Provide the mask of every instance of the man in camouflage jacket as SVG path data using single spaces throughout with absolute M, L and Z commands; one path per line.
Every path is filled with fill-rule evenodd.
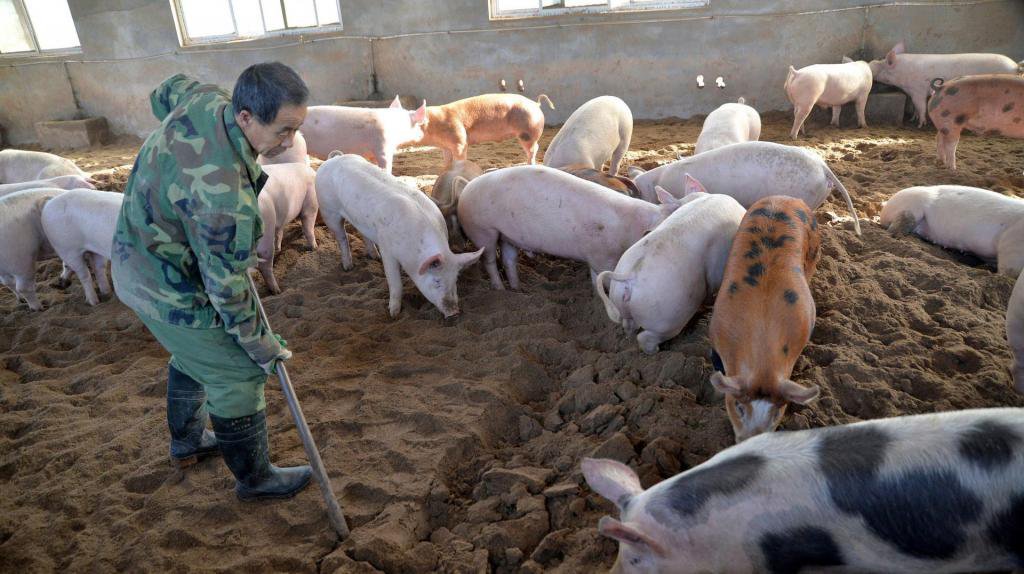
M 309 482 L 310 467 L 279 468 L 269 463 L 263 387 L 276 362 L 291 357 L 283 342 L 262 325 L 248 287 L 248 269 L 256 266 L 256 242 L 264 231 L 256 197 L 267 179 L 256 160 L 258 155 L 275 156 L 291 146 L 294 135 L 306 116 L 307 87 L 292 69 L 278 62 L 252 65 L 239 76 L 232 97 L 216 86 L 203 84 L 179 74 L 163 82 L 150 96 L 153 113 L 162 124 L 144 142 L 128 180 L 113 242 L 112 273 L 117 296 L 139 316 L 160 343 L 171 353 L 168 381 L 168 418 L 171 458 L 183 467 L 220 451 L 237 480 L 236 493 L 242 499 L 291 497 Z M 206 430 L 207 419 L 212 420 L 213 434 Z

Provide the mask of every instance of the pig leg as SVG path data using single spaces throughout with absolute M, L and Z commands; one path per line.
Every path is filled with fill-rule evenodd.
M 937 150 L 938 156 L 945 166 L 951 170 L 956 170 L 956 150 L 961 132 L 955 129 L 951 130 L 947 127 L 942 127 L 937 134 Z M 949 133 L 942 133 L 944 129 Z
M 69 287 L 71 282 L 70 278 L 72 274 L 72 270 L 62 261 L 62 271 L 56 283 L 56 287 L 60 289 L 65 289 Z
M 257 248 L 259 259 L 257 267 L 263 278 L 269 290 L 274 294 L 279 294 L 281 290 L 277 282 L 273 272 L 273 266 L 275 250 L 267 237 L 262 238 Z
M 318 206 L 314 204 L 310 207 L 304 206 L 300 216 L 301 224 L 304 237 L 312 250 L 316 250 L 318 247 L 315 234 L 315 224 L 318 210 Z
M 396 258 L 391 257 L 386 253 L 381 253 L 381 259 L 389 291 L 389 316 L 396 319 L 401 309 L 401 299 L 403 290 L 401 276 L 401 270 L 399 262 Z
M 83 253 L 73 255 L 69 261 L 66 261 L 67 265 L 71 268 L 78 277 L 83 287 L 84 294 L 89 305 L 94 306 L 99 302 L 96 293 L 92 277 L 86 259 L 87 254 Z
M 917 128 L 923 128 L 927 122 L 926 107 L 926 93 L 922 92 L 916 92 L 911 95 L 911 100 L 915 110 L 918 119 Z
M 34 311 L 38 311 L 42 310 L 42 306 L 36 295 L 35 276 L 15 275 L 15 293 L 20 297 L 26 301 L 30 309 Z
M 378 163 L 379 167 L 389 174 L 393 173 L 392 172 L 393 162 L 393 152 L 383 151 L 376 156 L 379 158 L 381 158 Z
M 381 259 L 381 255 L 379 250 L 377 246 L 374 242 L 363 235 L 363 240 L 366 253 L 368 256 L 374 259 Z
M 832 112 L 832 118 L 830 124 L 835 127 L 839 127 L 839 121 L 842 108 L 842 105 L 831 106 Z
M 284 228 L 282 225 L 281 227 L 277 227 L 274 231 L 274 244 L 275 250 L 280 251 L 283 240 Z
M 101 295 L 106 296 L 110 295 L 111 291 L 111 287 L 106 272 L 106 265 L 108 260 L 104 257 L 98 254 L 91 252 L 87 254 L 93 273 L 95 281 Z
M 485 269 L 486 269 L 492 284 L 492 288 L 498 290 L 504 290 L 504 286 L 500 277 L 497 267 L 497 246 L 499 238 L 499 234 L 496 230 L 490 229 L 481 229 L 472 227 L 464 229 L 466 236 L 478 247 L 482 247 L 484 250 L 482 257 Z
M 794 123 L 791 132 L 791 139 L 797 139 L 800 132 L 803 128 L 804 123 L 813 108 L 810 104 L 806 106 L 796 106 L 794 110 Z M 804 132 L 806 134 L 805 129 Z
M 517 269 L 517 265 L 518 249 L 504 238 L 501 242 L 501 253 L 502 265 L 511 290 L 519 290 L 519 281 Z
M 342 261 L 342 268 L 346 271 L 351 270 L 353 266 L 352 255 L 347 234 L 344 225 L 344 220 L 340 218 L 334 218 L 326 217 L 325 223 L 335 236 L 338 243 Z
M 673 337 L 672 336 L 668 336 L 648 330 L 643 330 L 637 336 L 637 341 L 642 351 L 646 354 L 654 354 L 658 352 L 660 343 L 661 343 Z
M 861 128 L 867 127 L 865 116 L 866 105 L 868 98 L 868 92 L 866 92 L 856 100 L 856 109 L 858 125 Z
M 1010 226 L 1000 234 L 997 244 L 997 264 L 999 273 L 1015 277 L 1019 276 L 1024 265 L 1024 220 Z

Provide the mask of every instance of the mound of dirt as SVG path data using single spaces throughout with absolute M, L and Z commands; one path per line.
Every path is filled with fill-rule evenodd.
M 38 276 L 44 312 L 32 313 L 5 289 L 0 302 L 0 571 L 49 571 L 482 572 L 592 571 L 611 566 L 617 546 L 596 533 L 596 521 L 614 508 L 587 488 L 578 469 L 582 456 L 612 457 L 635 467 L 645 487 L 702 462 L 733 442 L 720 397 L 709 386 L 708 308 L 698 314 L 684 332 L 650 357 L 606 317 L 583 264 L 541 256 L 520 259 L 522 292 L 493 291 L 481 267 L 468 268 L 459 281 L 462 316 L 446 321 L 407 280 L 399 319 L 389 320 L 383 270 L 354 238 L 355 269 L 342 272 L 337 245 L 325 226 L 316 227 L 320 250 L 310 251 L 296 222 L 288 226 L 275 271 L 284 293 L 263 298 L 272 323 L 296 354 L 288 367 L 353 533 L 349 541 L 336 543 L 316 487 L 286 501 L 247 505 L 234 499 L 230 472 L 215 458 L 180 473 L 168 464 L 165 407 L 166 354 L 132 313 L 114 299 L 89 308 L 77 282 L 65 291 L 53 287 L 60 261 L 41 262 Z M 1003 318 L 1013 282 L 981 261 L 907 237 L 895 237 L 868 220 L 859 238 L 841 221 L 821 226 L 823 255 L 811 284 L 819 319 L 792 378 L 822 387 L 821 400 L 791 413 L 783 427 L 794 430 L 888 416 L 977 407 L 1024 406 L 1010 384 Z M 960 143 L 958 173 L 947 172 L 935 162 L 933 131 L 901 128 L 836 129 L 811 125 L 811 136 L 796 142 L 822 154 L 847 186 L 862 217 L 877 217 L 881 202 L 905 186 L 944 183 L 973 185 L 1019 195 L 1024 191 L 1024 153 L 1018 140 L 967 137 Z M 638 122 L 626 162 L 650 168 L 691 153 L 701 121 Z M 139 141 L 123 140 L 116 145 L 68 154 L 110 189 L 123 190 Z M 278 464 L 302 464 L 304 452 L 275 380 L 267 386 L 271 449 Z M 395 171 L 428 189 L 441 165 L 440 151 L 413 147 L 396 156 Z M 523 162 L 522 152 L 514 142 L 472 146 L 469 156 L 488 169 Z M 787 143 L 791 117 L 768 114 L 761 139 Z M 834 197 L 818 211 L 822 222 L 847 211 Z M 556 131 L 548 129 L 542 150 Z

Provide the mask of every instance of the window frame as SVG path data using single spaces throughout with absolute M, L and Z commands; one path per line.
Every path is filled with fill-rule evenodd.
M 636 4 L 634 0 L 606 0 L 604 5 L 552 8 L 535 8 L 515 10 L 500 11 L 498 7 L 499 0 L 488 0 L 489 20 L 508 20 L 573 15 L 608 14 L 631 13 L 701 8 L 709 5 L 710 0 L 665 0 Z M 615 3 L 625 3 L 621 6 L 616 6 Z
M 196 39 L 189 36 L 185 25 L 184 14 L 180 0 L 170 0 L 180 46 L 183 48 L 207 46 L 220 43 L 243 42 L 285 36 L 338 32 L 343 30 L 343 17 L 340 0 L 334 0 L 338 10 L 338 22 L 324 25 L 289 28 L 287 14 L 283 0 L 277 0 L 281 7 L 285 28 L 278 30 L 266 31 L 266 21 L 263 11 L 261 2 L 259 2 L 261 19 L 265 30 L 263 34 L 247 36 L 239 35 L 237 22 L 232 0 L 228 0 L 229 7 L 235 32 L 231 34 L 204 37 Z M 319 15 L 315 0 L 313 0 L 313 6 L 319 22 Z
M 77 25 L 72 14 L 72 21 L 79 44 L 78 46 L 65 48 L 44 49 L 40 48 L 35 30 L 35 26 L 24 3 L 24 0 L 12 0 L 18 17 L 19 23 L 25 32 L 31 45 L 31 49 L 23 51 L 0 53 L 0 59 L 10 58 L 57 57 L 82 53 L 81 38 L 78 34 Z M 70 13 L 70 4 L 68 8 Z

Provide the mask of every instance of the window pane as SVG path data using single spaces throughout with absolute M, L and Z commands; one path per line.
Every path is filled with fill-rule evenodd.
M 319 18 L 319 24 L 322 25 L 335 24 L 340 23 L 337 0 L 316 0 L 317 13 Z
M 538 0 L 497 0 L 497 7 L 499 12 L 518 10 L 536 9 L 540 7 Z
M 261 4 L 263 8 L 263 14 L 265 26 L 267 31 L 271 31 L 284 29 L 285 25 L 281 8 L 280 0 L 261 0 Z
M 599 5 L 608 6 L 608 0 L 565 0 L 565 6 L 568 7 L 591 6 Z
M 259 0 L 231 0 L 237 27 L 237 32 L 239 36 L 258 36 L 264 33 L 262 16 L 261 17 Z
M 235 29 L 228 0 L 179 0 L 188 37 L 193 38 L 228 35 L 233 34 Z
M 13 0 L 0 0 L 0 53 L 7 53 L 31 51 L 32 47 L 30 39 L 27 32 L 23 26 Z
M 313 0 L 284 0 L 284 4 L 287 17 L 287 24 L 289 28 L 304 27 L 309 27 L 317 25 L 315 9 L 314 10 Z
M 69 8 L 66 0 L 25 0 L 25 5 L 29 15 L 40 50 L 66 49 L 81 46 Z

